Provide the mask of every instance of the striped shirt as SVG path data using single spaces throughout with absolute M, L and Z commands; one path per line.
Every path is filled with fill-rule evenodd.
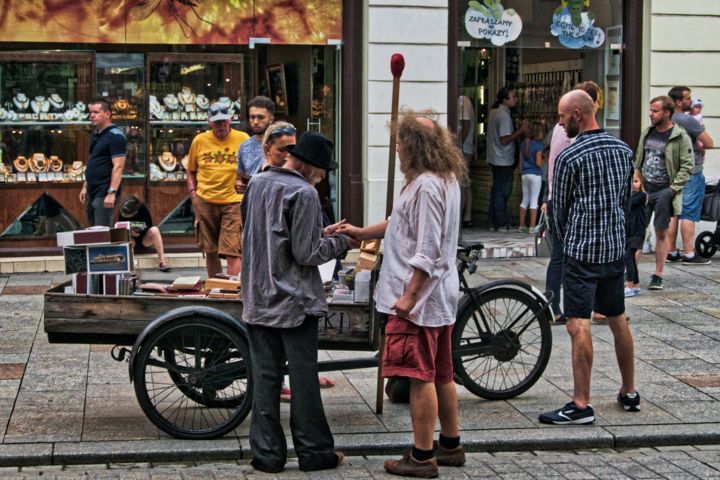
M 633 151 L 625 144 L 602 129 L 581 132 L 572 144 L 564 150 L 556 160 L 553 181 L 553 199 L 555 228 L 563 242 L 565 255 L 587 263 L 609 263 L 622 258 L 625 248 L 625 231 L 624 220 L 631 191 L 633 168 Z

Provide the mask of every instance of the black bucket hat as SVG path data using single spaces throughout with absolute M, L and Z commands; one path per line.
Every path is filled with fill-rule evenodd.
M 296 144 L 292 148 L 288 145 L 288 151 L 295 157 L 313 166 L 327 170 L 332 170 L 337 169 L 338 164 L 332 160 L 333 147 L 333 143 L 319 132 L 311 131 L 305 131 L 298 139 Z

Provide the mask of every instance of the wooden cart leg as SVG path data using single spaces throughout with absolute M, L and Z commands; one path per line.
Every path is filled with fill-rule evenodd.
M 376 399 L 376 414 L 383 414 L 384 389 L 384 379 L 382 375 L 382 357 L 384 349 L 384 345 L 385 337 L 384 331 L 380 332 L 378 355 L 379 353 L 377 372 Z

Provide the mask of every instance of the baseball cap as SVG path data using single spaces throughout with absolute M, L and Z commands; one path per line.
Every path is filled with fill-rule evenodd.
M 701 99 L 697 98 L 693 98 L 695 99 L 692 99 L 692 107 L 701 106 L 701 107 L 704 106 L 704 105 Z
M 209 112 L 208 121 L 212 122 L 231 119 L 232 115 L 229 108 L 225 106 L 218 102 L 217 102 L 209 106 Z

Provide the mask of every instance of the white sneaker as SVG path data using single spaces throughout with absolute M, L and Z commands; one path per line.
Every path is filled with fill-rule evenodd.
M 625 286 L 624 293 L 624 297 L 626 298 L 635 296 L 638 294 L 634 288 L 626 287 Z
M 635 288 L 632 289 L 635 291 L 635 296 L 643 294 L 642 293 L 642 289 L 639 287 Z

